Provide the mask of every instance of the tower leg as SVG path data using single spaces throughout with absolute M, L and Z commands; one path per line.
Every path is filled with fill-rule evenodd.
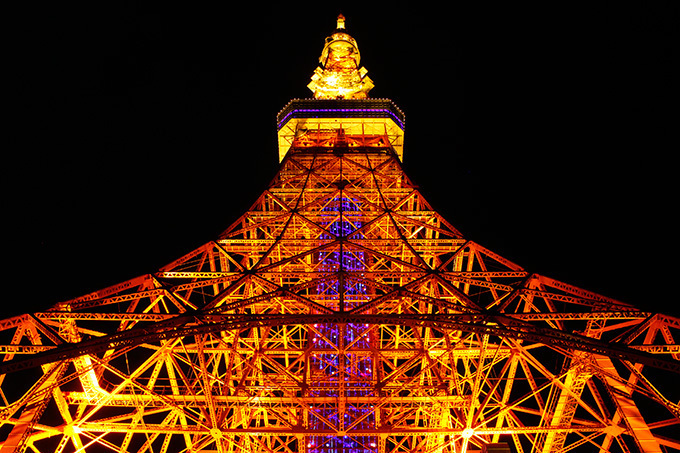
M 6 441 L 0 446 L 0 453 L 19 453 L 23 452 L 30 433 L 44 412 L 50 399 L 47 395 L 51 395 L 53 388 L 57 385 L 59 380 L 66 368 L 68 362 L 60 362 L 55 365 L 47 365 L 43 367 L 45 373 L 41 381 L 33 390 L 34 400 L 27 405 L 22 412 L 12 430 L 9 434 Z
M 612 389 L 611 394 L 618 408 L 617 414 L 627 425 L 630 433 L 638 446 L 641 452 L 650 453 L 662 453 L 661 447 L 649 428 L 636 404 L 630 396 L 630 389 L 618 379 L 611 377 L 619 375 L 610 358 L 605 356 L 595 356 L 597 364 L 605 372 L 603 378 L 608 387 Z M 615 415 L 614 420 L 618 419 Z

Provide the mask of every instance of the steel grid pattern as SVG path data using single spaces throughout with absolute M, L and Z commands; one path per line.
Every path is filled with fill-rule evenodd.
M 680 446 L 678 394 L 669 381 L 680 372 L 679 321 L 536 274 L 465 238 L 430 206 L 403 171 L 398 158 L 384 145 L 347 147 L 354 138 L 343 135 L 339 147 L 313 153 L 304 143 L 292 148 L 266 192 L 218 238 L 150 274 L 54 306 L 48 310 L 0 321 L 2 405 L 0 417 L 5 438 L 1 451 L 105 451 L 338 452 L 475 451 L 498 441 L 508 442 L 515 452 L 596 451 L 666 451 Z

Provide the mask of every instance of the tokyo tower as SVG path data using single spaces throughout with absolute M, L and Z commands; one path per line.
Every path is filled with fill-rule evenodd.
M 271 183 L 246 212 L 214 240 L 152 272 L 36 312 L 0 320 L 0 452 L 73 452 L 368 453 L 407 452 L 436 453 L 667 452 L 680 450 L 680 392 L 672 380 L 680 378 L 680 321 L 532 272 L 467 238 L 432 208 L 403 170 L 405 115 L 391 100 L 369 98 L 373 83 L 361 63 L 357 43 L 345 30 L 345 18 L 339 15 L 336 28 L 327 39 L 309 86 L 314 98 L 292 100 L 277 114 L 279 169 Z

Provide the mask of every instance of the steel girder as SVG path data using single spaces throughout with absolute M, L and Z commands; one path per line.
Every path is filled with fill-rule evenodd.
M 497 441 L 509 442 L 515 452 L 600 451 L 661 451 L 680 448 L 678 392 L 672 381 L 679 371 L 678 318 L 652 313 L 526 270 L 463 236 L 429 205 L 406 175 L 391 148 L 378 139 L 372 147 L 345 134 L 337 147 L 324 131 L 325 148 L 294 143 L 269 188 L 221 236 L 154 272 L 57 305 L 43 311 L 0 321 L 1 422 L 4 441 L 0 451 L 115 451 L 328 452 L 333 439 L 350 439 L 358 452 L 474 451 Z

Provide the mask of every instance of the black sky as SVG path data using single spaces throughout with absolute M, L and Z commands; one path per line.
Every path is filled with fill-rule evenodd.
M 376 86 L 371 96 L 392 98 L 407 115 L 404 167 L 433 206 L 467 236 L 528 269 L 649 309 L 680 315 L 677 291 L 677 207 L 678 99 L 679 16 L 677 2 L 542 2 L 456 3 L 392 1 L 344 6 L 299 4 L 202 7 L 191 3 L 54 5 L 18 14 L 7 70 L 13 77 L 6 93 L 19 101 L 10 124 L 18 139 L 5 149 L 4 220 L 9 227 L 5 259 L 11 265 L 2 309 L 6 315 L 43 309 L 55 303 L 151 271 L 214 238 L 254 201 L 277 171 L 274 115 L 292 98 L 310 96 L 306 86 L 339 11 L 347 17 L 347 31 L 357 39 L 364 64 Z

